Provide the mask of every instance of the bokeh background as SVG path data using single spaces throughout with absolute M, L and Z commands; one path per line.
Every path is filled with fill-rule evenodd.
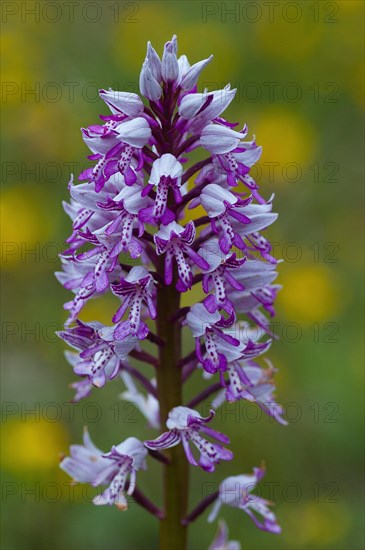
M 277 369 L 278 400 L 284 405 L 290 423 L 287 428 L 275 424 L 245 405 L 217 416 L 216 427 L 231 435 L 235 462 L 221 465 L 211 477 L 193 471 L 191 505 L 225 476 L 249 471 L 264 458 L 268 469 L 261 494 L 273 499 L 283 532 L 279 537 L 258 531 L 247 516 L 237 510 L 225 508 L 222 514 L 230 526 L 231 538 L 239 539 L 245 549 L 336 549 L 359 550 L 363 548 L 362 467 L 363 434 L 362 423 L 362 231 L 363 1 L 309 2 L 118 2 L 105 0 L 101 2 L 2 2 L 3 55 L 2 210 L 3 354 L 2 391 L 2 548 L 12 550 L 148 549 L 157 547 L 157 524 L 132 502 L 127 513 L 91 505 L 92 490 L 69 486 L 69 478 L 58 469 L 59 454 L 67 452 L 70 442 L 80 442 L 83 424 L 88 424 L 95 443 L 104 450 L 132 433 L 144 437 L 150 433 L 138 412 L 118 401 L 122 383 L 114 382 L 75 407 L 68 404 L 73 395 L 67 384 L 75 378 L 63 356 L 64 345 L 52 334 L 66 320 L 62 305 L 69 296 L 54 279 L 59 253 L 71 228 L 60 202 L 66 199 L 69 173 L 83 170 L 87 153 L 78 128 L 95 123 L 106 108 L 97 97 L 98 87 L 135 91 L 148 38 L 158 50 L 176 32 L 180 49 L 193 63 L 213 53 L 215 58 L 202 77 L 200 86 L 215 89 L 231 82 L 239 91 L 226 116 L 246 124 L 265 150 L 256 175 L 266 197 L 274 193 L 279 220 L 269 232 L 278 256 L 285 260 L 280 266 L 279 281 L 284 287 L 277 301 L 277 334 L 281 337 L 268 354 Z M 216 529 L 202 518 L 190 531 L 190 549 L 208 548 Z M 109 322 L 116 305 L 112 299 L 95 301 L 83 312 L 82 319 Z M 140 484 L 159 503 L 159 465 L 140 475 Z

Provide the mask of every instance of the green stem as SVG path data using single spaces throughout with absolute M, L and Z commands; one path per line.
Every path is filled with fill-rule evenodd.
M 175 273 L 174 281 L 170 286 L 160 285 L 157 294 L 158 317 L 157 322 L 157 335 L 165 341 L 165 345 L 160 347 L 159 356 L 159 365 L 157 369 L 157 379 L 161 424 L 163 429 L 169 412 L 172 408 L 182 404 L 182 369 L 178 367 L 178 363 L 181 358 L 181 329 L 178 322 L 172 322 L 171 318 L 180 308 L 180 293 L 175 289 L 176 277 Z M 164 504 L 165 517 L 160 524 L 160 550 L 185 550 L 187 542 L 187 525 L 182 525 L 181 520 L 186 516 L 188 493 L 188 463 L 181 444 L 166 451 L 171 463 L 163 466 Z M 164 273 L 164 257 L 159 257 L 159 272 Z

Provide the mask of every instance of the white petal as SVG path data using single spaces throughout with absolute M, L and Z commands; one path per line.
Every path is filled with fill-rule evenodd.
M 177 161 L 176 157 L 169 153 L 165 153 L 159 158 L 155 160 L 153 164 L 149 181 L 153 185 L 158 185 L 160 180 L 161 176 L 169 176 L 172 178 L 178 178 L 178 185 L 181 178 L 183 170 L 181 163 Z
M 140 469 L 148 453 L 147 449 L 145 447 L 141 441 L 134 437 L 129 437 L 123 442 L 117 446 L 115 448 L 119 454 L 129 456 L 133 458 L 133 468 L 137 470 Z
M 182 79 L 181 86 L 183 90 L 191 90 L 196 84 L 201 72 L 209 63 L 213 58 L 212 54 L 209 58 L 205 59 L 194 64 L 184 75 Z
M 214 217 L 218 216 L 226 211 L 226 207 L 224 201 L 230 204 L 235 204 L 238 199 L 228 190 L 223 188 L 216 184 L 208 184 L 203 190 L 201 194 L 201 202 L 204 208 L 210 217 Z
M 201 418 L 200 414 L 196 411 L 187 407 L 179 406 L 172 409 L 169 413 L 166 425 L 169 430 L 175 429 L 182 430 L 187 428 L 187 422 L 189 416 L 193 416 L 199 419 Z
M 241 132 L 237 132 L 226 127 L 226 126 L 214 124 L 210 124 L 202 130 L 200 141 L 202 146 L 212 153 L 217 154 L 223 154 L 231 151 L 237 147 L 240 141 L 245 135 Z
M 141 148 L 147 143 L 151 135 L 151 130 L 146 120 L 142 117 L 138 117 L 132 120 L 124 122 L 117 126 L 115 130 L 118 132 L 118 138 L 124 142 L 134 147 Z
M 208 523 L 212 523 L 217 517 L 220 510 L 222 504 L 219 499 L 217 499 L 214 504 L 212 509 L 207 519 Z
M 110 108 L 113 114 L 117 114 L 121 112 L 129 116 L 134 117 L 138 115 L 142 112 L 144 107 L 142 101 L 138 95 L 134 93 L 128 92 L 121 92 L 110 89 L 108 91 L 104 90 L 100 90 L 99 93 L 100 96 L 103 100 Z
M 226 109 L 233 99 L 236 93 L 236 89 L 231 90 L 228 84 L 224 89 L 211 91 L 212 92 L 187 94 L 182 100 L 179 109 L 179 113 L 183 118 L 190 119 L 194 117 L 203 105 L 209 96 L 213 95 L 213 99 L 209 105 L 198 115 L 198 119 L 205 124 L 217 117 Z M 196 122 L 198 125 L 198 120 Z
M 142 67 L 139 80 L 139 85 L 141 93 L 147 98 L 152 101 L 157 101 L 161 97 L 162 93 L 162 89 L 159 83 L 156 79 L 153 73 L 149 64 L 148 60 L 145 60 Z
M 178 235 L 184 231 L 184 228 L 178 224 L 174 221 L 165 226 L 161 225 L 159 230 L 156 234 L 156 236 L 161 238 L 165 240 L 169 240 L 170 238 L 171 232 L 173 231 Z

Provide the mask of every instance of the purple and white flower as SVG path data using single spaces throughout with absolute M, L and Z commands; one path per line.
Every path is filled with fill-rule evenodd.
M 144 189 L 142 193 L 143 196 L 147 195 L 153 187 L 156 187 L 156 196 L 154 202 L 154 206 L 143 213 L 142 219 L 147 218 L 150 210 L 152 211 L 152 216 L 157 219 L 161 219 L 162 223 L 174 220 L 174 214 L 167 207 L 169 191 L 171 189 L 174 195 L 174 201 L 178 204 L 182 199 L 180 191 L 181 182 L 181 178 L 183 171 L 183 167 L 171 153 L 166 153 L 153 162 L 149 183 Z M 166 210 L 168 210 L 168 214 L 165 215 Z
M 99 207 L 111 213 L 115 213 L 115 218 L 93 233 L 102 242 L 107 242 L 109 236 L 117 234 L 116 244 L 112 248 L 110 255 L 112 257 L 118 256 L 122 252 L 128 252 L 132 258 L 137 258 L 141 255 L 143 248 L 138 239 L 144 232 L 144 225 L 141 221 L 139 215 L 142 209 L 147 207 L 149 200 L 141 195 L 142 189 L 139 185 L 131 187 L 126 186 L 113 198 L 104 203 L 99 203 Z M 133 237 L 133 231 L 136 226 L 138 227 L 138 237 Z
M 191 330 L 196 343 L 196 353 L 197 357 L 202 364 L 205 370 L 209 373 L 214 373 L 218 371 L 224 371 L 230 358 L 230 353 L 233 353 L 233 357 L 240 358 L 240 351 L 236 357 L 235 349 L 240 345 L 240 341 L 236 338 L 226 333 L 222 330 L 227 323 L 223 319 L 221 315 L 217 311 L 210 313 L 203 304 L 199 303 L 191 307 L 186 319 L 188 325 Z M 202 350 L 202 342 L 205 347 L 205 354 Z
M 125 278 L 120 278 L 119 283 L 110 285 L 112 290 L 115 295 L 123 298 L 123 302 L 113 317 L 113 322 L 118 324 L 114 331 L 115 340 L 123 340 L 131 336 L 137 337 L 139 340 L 143 340 L 148 334 L 149 330 L 145 322 L 141 320 L 142 305 L 145 304 L 151 319 L 155 319 L 157 314 L 153 296 L 154 280 L 152 275 L 143 266 L 134 266 Z M 121 321 L 122 318 L 129 308 L 128 320 Z
M 195 238 L 196 233 L 194 223 L 190 221 L 184 228 L 175 222 L 171 222 L 166 226 L 161 226 L 159 231 L 154 235 L 154 239 L 156 246 L 156 253 L 159 255 L 165 254 L 165 267 L 164 280 L 167 285 L 172 284 L 173 274 L 173 259 L 175 259 L 177 267 L 179 279 L 176 288 L 181 292 L 185 292 L 191 288 L 193 276 L 191 265 L 188 258 L 202 269 L 208 269 L 209 265 L 200 255 L 195 252 L 191 246 Z
M 241 475 L 228 477 L 220 484 L 219 495 L 208 518 L 208 523 L 215 520 L 223 504 L 241 509 L 251 517 L 257 527 L 262 530 L 277 534 L 281 532 L 281 529 L 277 522 L 275 515 L 269 508 L 270 502 L 251 493 L 265 474 L 264 468 L 253 468 L 253 475 Z
M 115 342 L 110 339 L 110 334 L 111 328 L 105 327 L 100 323 L 95 322 L 89 323 L 84 323 L 77 319 L 76 325 L 63 331 L 59 331 L 57 335 L 75 349 L 78 350 L 78 353 L 67 351 L 65 353 L 66 358 L 72 366 L 75 373 L 80 376 L 87 377 L 90 383 L 98 388 L 104 386 L 107 380 L 111 380 L 118 374 L 120 367 L 120 361 L 126 359 L 131 350 L 135 348 L 136 344 L 136 340 L 132 338 L 126 339 L 122 342 Z
M 228 380 L 225 385 L 225 389 L 220 392 L 212 402 L 212 407 L 216 410 L 225 400 L 232 402 L 244 399 L 255 403 L 267 414 L 275 419 L 283 425 L 287 425 L 287 421 L 283 417 L 283 409 L 276 401 L 274 396 L 275 388 L 273 380 L 274 375 L 276 371 L 269 362 L 268 368 L 263 368 L 258 364 L 251 360 L 236 360 L 229 363 L 227 367 Z
M 187 407 L 179 406 L 170 411 L 166 424 L 169 430 L 154 440 L 149 440 L 144 442 L 145 446 L 152 450 L 160 450 L 169 448 L 182 443 L 188 460 L 192 465 L 201 467 L 206 471 L 210 472 L 214 471 L 216 465 L 222 460 L 231 460 L 233 457 L 233 453 L 221 445 L 207 441 L 201 434 L 202 433 L 221 443 L 228 444 L 230 439 L 223 434 L 207 426 L 214 416 L 214 412 L 212 409 L 209 416 L 204 418 L 196 411 Z M 190 441 L 194 444 L 200 455 L 197 461 L 189 445 Z
M 119 172 L 123 175 L 126 184 L 131 185 L 137 181 L 137 177 L 136 172 L 142 169 L 144 160 L 141 151 L 151 137 L 151 130 L 149 125 L 145 118 L 141 117 L 137 117 L 117 124 L 112 128 L 104 126 L 105 131 L 102 135 L 100 131 L 96 132 L 94 127 L 82 129 L 84 141 L 93 153 L 88 159 L 97 161 L 96 167 L 85 170 L 79 177 L 80 180 L 90 180 L 94 182 L 96 192 L 101 191 L 105 184 L 112 175 Z
M 132 495 L 134 491 L 136 482 L 136 472 L 141 469 L 146 469 L 145 459 L 147 455 L 147 450 L 139 440 L 133 437 L 128 438 L 117 446 L 113 446 L 110 452 L 105 454 L 93 444 L 87 430 L 85 429 L 83 445 L 74 445 L 70 448 L 71 456 L 63 459 L 60 464 L 61 468 L 77 482 L 88 483 L 95 487 L 108 484 L 108 488 L 101 494 L 97 495 L 93 500 L 94 505 L 110 505 L 114 504 L 123 511 L 128 507 L 124 494 L 126 484 L 129 477 L 128 495 Z
M 230 89 L 230 85 L 228 85 L 223 89 L 209 92 L 188 94 L 183 97 L 180 104 L 178 112 L 181 117 L 189 121 L 189 131 L 194 134 L 196 133 L 200 134 L 203 128 L 213 120 L 217 118 L 228 106 L 234 98 L 237 90 L 235 89 Z
M 200 255 L 209 262 L 209 269 L 203 271 L 202 287 L 205 293 L 210 295 L 203 302 L 209 313 L 214 313 L 221 308 L 230 315 L 234 310 L 234 306 L 228 297 L 228 290 L 232 293 L 235 291 L 240 294 L 245 290 L 245 286 L 237 278 L 241 276 L 246 259 L 245 257 L 238 259 L 235 253 L 231 254 L 227 254 L 223 253 L 217 239 L 211 239 L 203 245 L 199 251 Z M 214 290 L 214 294 L 209 294 L 210 290 Z
M 247 205 L 251 202 L 252 198 L 243 200 L 236 196 L 231 192 L 223 188 L 216 184 L 209 184 L 203 189 L 200 199 L 201 203 L 211 220 L 211 226 L 214 233 L 219 234 L 218 226 L 220 227 L 222 235 L 219 239 L 219 244 L 222 252 L 228 253 L 234 244 L 240 248 L 241 240 L 238 233 L 234 231 L 231 221 L 233 219 L 239 222 L 240 227 L 247 224 L 249 228 L 245 230 L 250 232 L 250 226 L 251 220 L 248 214 Z
M 221 169 L 226 175 L 228 185 L 233 186 L 237 186 L 237 180 L 240 181 L 246 185 L 260 203 L 264 202 L 262 198 L 257 192 L 257 185 L 249 174 L 250 168 L 260 159 L 262 152 L 262 148 L 256 145 L 255 138 L 251 142 L 240 142 L 238 148 L 222 154 L 218 154 L 215 159 L 219 164 Z

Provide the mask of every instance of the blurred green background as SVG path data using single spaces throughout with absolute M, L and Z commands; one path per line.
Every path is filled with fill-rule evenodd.
M 96 445 L 106 450 L 131 434 L 145 437 L 151 434 L 139 413 L 117 401 L 123 384 L 114 382 L 72 408 L 68 403 L 73 395 L 67 384 L 75 379 L 63 356 L 64 345 L 52 334 L 66 320 L 62 305 L 69 296 L 54 279 L 59 253 L 71 229 L 60 202 L 68 198 L 67 185 L 70 173 L 82 171 L 87 153 L 78 128 L 96 123 L 105 106 L 97 98 L 98 87 L 136 91 L 147 39 L 161 52 L 162 44 L 176 32 L 180 50 L 192 63 L 214 53 L 214 59 L 200 81 L 211 90 L 230 82 L 238 88 L 237 97 L 227 112 L 228 119 L 245 123 L 265 150 L 256 175 L 265 196 L 275 193 L 275 209 L 281 216 L 269 233 L 277 255 L 286 261 L 280 265 L 279 282 L 284 285 L 277 301 L 277 333 L 280 337 L 268 354 L 277 368 L 278 399 L 284 406 L 291 424 L 285 429 L 244 404 L 217 416 L 215 427 L 231 435 L 235 461 L 220 465 L 212 476 L 193 470 L 191 506 L 225 476 L 249 471 L 265 459 L 268 473 L 261 486 L 262 494 L 273 499 L 283 532 L 279 537 L 258 531 L 245 514 L 227 507 L 222 511 L 233 539 L 239 539 L 244 549 L 363 549 L 362 470 L 363 431 L 362 420 L 362 232 L 363 1 L 349 0 L 330 2 L 116 2 L 2 2 L 3 55 L 2 208 L 3 353 L 2 394 L 2 527 L 3 549 L 16 550 L 147 549 L 157 547 L 157 523 L 132 503 L 127 513 L 91 505 L 92 491 L 82 487 L 70 488 L 68 477 L 58 469 L 58 456 L 81 438 L 82 426 L 87 423 Z M 206 549 L 215 535 L 215 526 L 207 524 L 204 516 L 190 529 L 190 549 Z M 116 305 L 112 298 L 95 301 L 84 310 L 82 319 L 109 322 Z M 160 503 L 160 466 L 151 463 L 149 471 L 140 473 L 139 482 L 147 494 Z M 198 374 L 193 383 L 201 385 Z

